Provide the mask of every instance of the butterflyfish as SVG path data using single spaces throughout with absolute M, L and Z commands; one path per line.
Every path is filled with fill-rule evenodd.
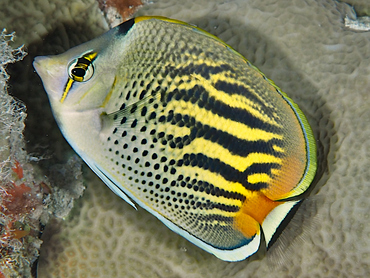
M 304 200 L 302 196 L 310 187 L 316 172 L 316 146 L 312 130 L 306 118 L 298 106 L 270 80 L 238 52 L 216 37 L 194 26 L 174 19 L 144 16 L 130 19 L 99 37 L 75 47 L 60 55 L 36 57 L 33 64 L 43 83 L 56 121 L 65 138 L 76 152 L 112 191 L 134 207 L 138 205 L 159 219 L 169 228 L 197 246 L 225 261 L 240 261 L 254 254 L 262 247 L 269 248 L 282 222 Z

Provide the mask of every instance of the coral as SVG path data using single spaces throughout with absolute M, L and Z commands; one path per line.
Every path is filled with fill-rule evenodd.
M 81 169 L 82 161 L 76 156 L 71 156 L 65 164 L 58 164 L 50 166 L 48 177 L 49 177 L 49 181 L 52 186 L 52 194 L 50 195 L 50 199 L 48 203 L 48 209 L 55 217 L 64 219 L 68 216 L 74 205 L 74 200 L 82 196 L 85 189 L 82 180 L 82 173 Z
M 357 31 L 370 31 L 370 18 L 369 16 L 355 17 L 354 19 L 350 18 L 347 16 L 345 19 L 345 26 L 349 28 L 350 29 Z
M 353 6 L 359 16 L 366 16 L 364 15 L 370 16 L 370 2 L 367 0 L 337 0 L 340 2 L 344 2 Z
M 83 26 L 87 24 L 93 25 L 95 30 L 107 30 L 107 23 L 101 19 L 101 13 L 98 8 L 98 3 L 94 0 L 69 0 L 67 4 L 65 0 L 54 0 L 50 1 L 46 0 L 18 1 L 6 0 L 0 0 L 0 16 L 1 22 L 0 27 L 5 27 L 13 31 L 17 34 L 17 45 L 25 44 L 27 46 L 36 41 L 41 41 L 51 30 L 58 29 L 59 33 L 59 41 L 60 47 L 66 44 L 66 48 L 71 47 L 70 40 L 66 37 L 66 33 L 60 23 L 76 26 Z M 78 39 L 81 40 L 89 35 L 81 32 Z M 89 15 L 88 22 L 85 15 L 88 10 Z
M 41 253 L 38 273 L 39 277 L 247 277 L 370 277 L 369 251 L 370 247 L 369 205 L 370 189 L 369 140 L 370 75 L 369 62 L 370 32 L 355 32 L 346 28 L 343 22 L 350 6 L 333 0 L 234 0 L 230 1 L 218 0 L 209 1 L 203 0 L 180 1 L 176 0 L 158 0 L 139 9 L 139 14 L 160 15 L 171 17 L 193 23 L 220 37 L 244 55 L 298 103 L 307 116 L 318 140 L 320 168 L 317 185 L 312 193 L 322 198 L 317 205 L 318 212 L 315 229 L 299 224 L 307 233 L 302 239 L 292 243 L 289 253 L 283 249 L 283 263 L 272 270 L 268 259 L 232 263 L 223 262 L 194 246 L 169 230 L 151 215 L 141 209 L 136 211 L 116 196 L 89 171 L 86 175 L 87 190 L 84 197 L 78 200 L 69 217 L 65 221 L 55 220 L 46 226 Z M 99 8 L 87 1 L 82 9 L 78 9 L 78 23 L 71 20 L 73 1 L 63 2 L 64 20 L 58 11 L 52 17 L 55 5 L 61 9 L 60 1 L 48 0 L 50 8 L 29 13 L 13 24 L 35 27 L 34 21 L 40 20 L 39 28 L 49 35 L 38 48 L 38 53 L 47 51 L 54 54 L 101 32 L 92 22 L 100 22 Z M 46 112 L 47 101 L 41 85 L 23 88 L 14 84 L 14 92 L 27 102 L 30 120 L 27 124 L 30 134 L 37 133 L 38 142 L 43 140 L 42 131 L 36 127 L 52 121 L 50 112 Z M 53 134 L 59 134 L 57 126 L 47 126 L 51 139 L 48 148 L 60 148 L 54 155 L 71 151 L 62 138 Z M 26 72 L 31 70 L 29 65 L 22 67 L 22 76 L 27 76 L 26 83 L 37 77 Z M 38 102 L 26 96 L 29 91 L 36 92 Z M 55 27 L 57 23 L 66 26 L 67 21 L 75 28 Z M 24 40 L 30 42 L 29 35 L 23 32 Z M 18 18 L 12 8 L 9 17 Z M 5 26 L 11 27 L 11 21 L 7 17 Z M 25 15 L 21 7 L 18 14 Z M 38 113 L 44 117 L 37 118 Z M 290 239 L 289 234 L 284 237 Z
M 370 16 L 358 16 L 355 9 L 353 9 L 347 14 L 344 20 L 345 21 L 345 25 L 346 27 L 355 31 L 370 31 Z M 370 4 L 369 7 L 370 9 Z
M 44 184 L 35 182 L 25 162 L 24 142 L 22 135 L 26 113 L 24 105 L 7 94 L 7 81 L 9 77 L 5 69 L 6 65 L 23 59 L 26 54 L 22 47 L 14 49 L 10 46 L 15 34 L 7 34 L 5 29 L 0 35 L 0 201 L 1 205 L 0 210 L 0 277 L 31 277 L 31 266 L 38 257 L 41 240 L 39 240 L 39 233 L 41 228 L 39 220 L 43 210 L 43 188 Z
M 50 214 L 60 217 L 65 217 L 73 206 L 73 199 L 81 196 L 84 188 L 81 184 L 81 162 L 72 157 L 66 165 L 54 165 L 55 170 L 50 171 L 50 179 L 54 188 L 49 187 L 50 181 L 38 173 L 31 161 L 38 159 L 27 154 L 23 134 L 25 125 L 26 109 L 23 103 L 10 96 L 7 92 L 9 75 L 5 69 L 8 64 L 22 60 L 26 54 L 23 47 L 13 49 L 11 45 L 15 33 L 7 34 L 5 29 L 0 35 L 0 204 L 0 277 L 31 277 L 35 270 L 35 263 L 39 255 L 39 250 L 42 242 L 39 238 Z M 65 184 L 61 185 L 61 179 Z
M 114 27 L 132 17 L 133 14 L 144 4 L 142 0 L 98 0 L 99 7 L 103 12 L 106 19 L 110 27 Z
M 42 225 L 40 218 L 43 211 L 43 196 L 48 192 L 44 190 L 45 184 L 43 183 L 36 184 L 31 182 L 32 176 L 24 177 L 22 167 L 18 161 L 14 160 L 15 167 L 11 169 L 16 173 L 10 184 L 3 181 L 1 184 L 1 192 L 0 196 L 1 200 L 0 217 L 0 235 L 1 255 L 0 264 L 2 274 L 8 277 L 31 277 L 31 268 L 33 264 L 38 257 L 41 243 L 39 236 Z

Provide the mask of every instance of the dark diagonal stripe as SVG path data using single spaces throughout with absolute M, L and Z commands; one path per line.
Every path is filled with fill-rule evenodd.
M 239 211 L 240 207 L 236 206 L 228 205 L 220 203 L 210 203 L 212 204 L 208 207 L 211 209 L 215 208 L 223 211 L 230 212 L 235 212 Z
M 201 180 L 191 179 L 191 177 L 184 178 L 182 174 L 178 177 L 179 182 L 178 184 L 182 187 L 187 187 L 188 189 L 192 189 L 196 192 L 198 191 L 206 194 L 218 197 L 223 197 L 229 199 L 239 200 L 243 202 L 245 200 L 245 196 L 236 192 L 232 191 L 227 191 L 223 189 L 218 187 L 207 181 Z M 185 154 L 183 157 L 183 162 L 178 163 L 178 165 L 185 162 L 186 165 L 191 164 L 186 161 L 188 161 L 195 160 L 197 156 L 194 154 Z
M 226 93 L 231 95 L 232 94 L 240 95 L 245 97 L 254 103 L 258 104 L 261 107 L 265 107 L 266 109 L 266 104 L 263 102 L 252 93 L 249 89 L 245 87 L 231 82 L 223 81 L 219 80 L 213 85 L 215 89 Z M 271 107 L 268 107 L 265 111 L 272 118 Z M 256 91 L 257 95 L 260 92 Z
M 216 221 L 218 222 L 229 223 L 233 221 L 233 217 L 227 217 L 222 215 L 216 214 L 206 214 L 208 215 L 197 214 L 197 221 L 211 222 Z
M 281 165 L 276 163 L 254 163 L 254 164 L 247 168 L 245 172 L 247 176 L 248 175 L 263 173 L 267 174 L 272 177 L 272 172 L 271 174 L 272 169 L 280 169 L 281 167 Z
M 178 114 L 174 114 L 166 118 L 172 125 L 184 126 L 188 127 L 191 131 L 190 135 L 188 135 L 181 137 L 175 137 L 172 144 L 170 141 L 170 146 L 174 148 L 181 148 L 186 145 L 188 145 L 196 138 L 202 138 L 218 144 L 229 151 L 233 154 L 245 157 L 253 152 L 264 153 L 273 155 L 277 157 L 281 157 L 281 153 L 277 152 L 273 149 L 273 145 L 283 147 L 283 142 L 278 139 L 272 139 L 266 142 L 261 140 L 253 141 L 244 140 L 236 137 L 226 132 L 217 129 L 208 125 L 204 125 L 200 122 L 197 122 L 194 118 L 187 115 Z
M 181 90 L 175 89 L 174 91 L 167 93 L 166 103 L 167 103 L 173 100 L 179 101 L 182 100 L 193 104 L 212 112 L 214 114 L 227 119 L 244 124 L 251 128 L 257 128 L 269 132 L 273 132 L 281 135 L 281 130 L 275 126 L 272 125 L 256 117 L 247 110 L 241 108 L 231 107 L 219 100 L 217 100 L 213 97 L 209 95 L 205 88 L 199 85 L 195 85 L 191 90 Z
M 196 209 L 202 209 L 200 210 L 206 209 L 204 210 L 216 209 L 214 208 L 227 212 L 235 212 L 239 211 L 240 207 L 239 206 L 223 204 L 223 203 L 205 202 L 201 201 L 197 201 L 193 207 Z
M 180 76 L 188 76 L 191 74 L 198 74 L 203 77 L 203 78 L 208 80 L 210 77 L 210 75 L 217 74 L 224 72 L 233 72 L 233 70 L 231 66 L 227 64 L 223 64 L 218 66 L 211 66 L 204 63 L 197 64 L 193 63 L 190 63 L 190 64 L 181 68 L 177 69 L 172 68 L 172 71 L 174 71 Z
M 214 159 L 207 156 L 201 153 L 196 154 L 185 154 L 182 159 L 177 160 L 177 167 L 187 166 L 198 167 L 211 172 L 220 174 L 225 180 L 232 182 L 237 182 L 243 185 L 246 189 L 254 191 L 259 190 L 263 188 L 267 188 L 269 184 L 265 183 L 261 183 L 255 184 L 248 183 L 247 179 L 247 175 L 248 167 L 245 171 L 241 172 L 233 167 L 223 162 L 218 159 Z M 209 181 L 210 183 L 213 181 Z
M 235 74 L 235 72 L 231 66 L 225 64 L 218 66 L 210 66 L 203 63 L 197 64 L 192 63 L 187 66 L 180 68 L 176 68 L 171 66 L 167 66 L 164 71 L 164 76 L 170 75 L 180 77 L 184 76 L 188 77 L 192 74 L 199 74 L 205 79 L 210 80 L 210 74 L 216 74 L 224 72 L 233 73 Z M 247 87 L 233 83 L 233 78 L 229 78 L 230 80 L 229 82 L 220 80 L 213 84 L 212 84 L 216 90 L 218 90 L 230 95 L 234 94 L 243 96 L 262 107 L 266 107 L 265 103 L 255 96 Z M 273 117 L 272 113 L 270 112 L 271 108 L 270 106 L 265 112 L 271 117 Z M 252 87 L 256 86 L 253 84 L 248 84 Z M 255 90 L 259 88 L 251 88 Z M 258 94 L 258 90 L 256 93 Z

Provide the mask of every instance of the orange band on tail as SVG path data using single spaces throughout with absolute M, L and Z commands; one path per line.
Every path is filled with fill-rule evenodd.
M 242 206 L 238 214 L 234 219 L 234 224 L 235 228 L 248 238 L 252 237 L 260 232 L 260 226 L 263 222 L 267 215 L 277 206 L 281 204 L 280 202 L 276 202 L 271 200 L 261 193 L 256 191 L 253 197 L 247 199 Z

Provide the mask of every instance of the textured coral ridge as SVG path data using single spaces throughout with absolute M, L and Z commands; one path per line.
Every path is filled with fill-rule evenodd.
M 39 238 L 50 214 L 60 217 L 65 217 L 73 206 L 73 199 L 80 196 L 84 187 L 81 184 L 81 160 L 70 159 L 67 166 L 61 165 L 55 165 L 50 168 L 50 180 L 54 186 L 50 188 L 50 183 L 31 161 L 36 161 L 42 159 L 26 153 L 23 132 L 25 127 L 26 109 L 25 104 L 8 94 L 8 84 L 9 80 L 8 65 L 23 60 L 26 54 L 24 47 L 14 48 L 14 33 L 8 34 L 5 29 L 0 34 L 0 278 L 7 277 L 32 277 L 35 272 L 36 261 L 39 255 L 39 250 L 42 242 Z M 73 188 L 69 188 L 64 185 L 60 185 L 61 180 Z
M 24 105 L 7 94 L 7 82 L 9 77 L 6 71 L 7 64 L 22 60 L 26 54 L 22 48 L 13 49 L 10 44 L 14 38 L 14 34 L 8 34 L 4 29 L 0 34 L 0 162 L 0 265 L 0 277 L 26 277 L 31 275 L 31 268 L 38 256 L 41 242 L 39 238 L 43 213 L 43 208 L 44 186 L 43 182 L 36 182 L 32 174 L 32 167 L 27 161 L 22 134 L 26 114 Z
M 339 2 L 344 2 L 349 4 L 352 5 L 360 17 L 365 15 L 370 16 L 370 2 L 367 0 L 339 0 Z
M 57 30 L 59 33 L 59 48 L 54 49 L 54 51 L 72 47 L 70 40 L 67 36 L 66 31 L 61 27 L 61 23 L 67 24 L 78 30 L 86 24 L 93 24 L 95 29 L 101 32 L 103 23 L 100 19 L 101 12 L 98 8 L 98 3 L 94 0 L 42 0 L 22 1 L 0 0 L 0 28 L 6 27 L 9 30 L 15 31 L 17 35 L 17 39 L 16 43 L 20 45 L 24 44 L 28 46 L 32 43 L 37 42 L 41 42 L 44 37 L 51 31 Z M 90 19 L 87 21 L 85 16 L 88 10 Z M 89 34 L 80 34 L 80 39 L 84 38 Z M 89 32 L 94 34 L 94 31 Z
M 168 16 L 196 24 L 224 40 L 245 56 L 298 103 L 307 116 L 319 144 L 320 180 L 313 192 L 322 197 L 318 207 L 317 227 L 313 230 L 308 229 L 303 242 L 294 245 L 286 255 L 282 265 L 271 270 L 269 261 L 265 259 L 250 262 L 246 261 L 235 263 L 223 262 L 194 246 L 168 229 L 152 216 L 141 209 L 136 211 L 113 194 L 95 177 L 89 175 L 87 192 L 74 209 L 74 216 L 62 223 L 56 221 L 47 227 L 42 248 L 38 273 L 40 277 L 370 277 L 370 229 L 369 223 L 370 173 L 369 161 L 370 141 L 369 131 L 370 108 L 369 88 L 370 32 L 354 32 L 344 27 L 344 21 L 347 11 L 346 5 L 333 0 L 307 0 L 285 1 L 278 0 L 199 1 L 159 0 L 139 10 L 140 14 Z M 84 40 L 88 31 L 96 32 L 96 28 L 86 24 L 88 30 L 81 30 L 82 37 L 76 37 L 76 31 L 60 33 L 64 47 L 68 46 L 68 39 L 75 43 L 77 38 Z M 55 24 L 53 16 L 47 16 L 49 25 Z M 43 94 L 41 85 L 38 90 Z M 89 22 L 87 16 L 83 22 Z M 91 9 L 91 14 L 97 14 Z

